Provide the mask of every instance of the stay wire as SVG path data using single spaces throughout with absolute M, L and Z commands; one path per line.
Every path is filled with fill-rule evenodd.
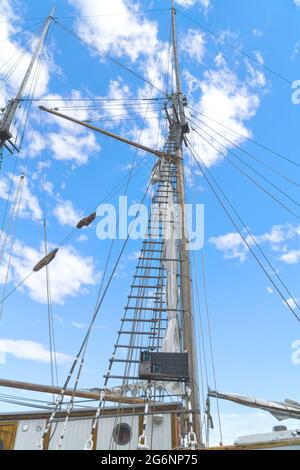
M 77 354 L 76 355 L 67 377 L 61 391 L 60 397 L 63 399 L 65 391 L 70 381 L 73 374 L 74 370 L 83 351 L 85 347 L 90 334 L 100 309 L 115 273 L 126 247 L 130 237 L 131 233 L 130 230 L 127 237 L 124 242 L 116 261 L 114 265 L 113 269 L 103 292 L 100 300 L 95 310 L 86 333 Z M 148 193 L 150 187 L 151 181 L 150 181 L 146 189 L 139 207 L 141 208 Z M 52 416 L 55 415 L 61 405 L 61 402 L 57 401 L 55 408 L 53 411 Z M 48 420 L 42 438 L 44 438 L 46 434 L 49 423 L 49 418 Z M 140 211 L 138 211 L 134 220 L 136 220 Z
M 204 258 L 204 250 L 202 250 L 201 255 L 202 274 L 204 294 L 204 302 L 206 314 L 208 331 L 209 339 L 210 352 L 212 365 L 213 377 L 214 382 L 215 390 L 218 390 L 217 383 L 215 362 L 213 345 L 212 332 L 210 316 L 208 300 L 206 276 Z M 219 400 L 218 396 L 216 402 L 217 408 L 218 422 L 221 442 L 220 443 L 221 447 L 223 444 L 223 433 L 221 420 Z
M 218 121 L 211 117 L 195 109 L 188 106 L 189 109 L 194 112 L 215 123 L 239 136 L 248 141 L 253 143 L 259 147 L 280 158 L 286 161 L 299 168 L 300 168 L 300 164 L 297 162 L 272 149 L 264 144 L 260 143 L 257 141 L 253 139 L 248 136 L 246 136 L 231 128 L 219 121 Z M 192 115 L 195 119 L 199 120 L 198 116 Z
M 108 55 L 105 55 L 105 59 L 106 58 L 112 62 L 119 66 L 140 80 L 144 81 L 148 85 L 152 86 L 151 82 L 133 70 L 116 59 Z M 68 28 L 62 23 L 56 20 L 54 20 L 56 24 L 57 24 L 69 34 L 71 35 L 83 44 L 97 52 L 99 55 L 99 51 L 96 45 L 92 44 L 81 38 L 73 31 Z M 155 86 L 155 88 L 158 92 L 163 93 L 163 91 L 159 89 L 159 88 Z
M 244 235 L 230 214 L 221 198 L 218 194 L 210 180 L 207 176 L 206 172 L 208 173 L 231 208 L 249 235 L 252 241 L 256 246 L 270 267 L 277 278 L 290 296 L 296 306 L 300 311 L 300 307 L 297 301 L 286 286 L 261 248 L 250 231 L 244 223 L 219 185 L 197 152 L 193 150 L 190 143 L 187 138 L 188 147 L 196 163 L 212 191 L 230 220 L 238 232 L 247 247 L 254 257 L 257 262 L 272 284 L 286 305 L 298 322 L 300 322 L 300 318 L 290 304 L 260 260 L 254 251 Z M 200 165 L 199 159 L 202 163 Z M 205 171 L 202 169 L 205 168 Z
M 194 24 L 200 27 L 200 28 L 219 40 L 234 50 L 246 57 L 260 67 L 264 69 L 278 78 L 292 86 L 292 81 L 270 67 L 260 62 L 260 60 L 251 55 L 247 52 L 231 43 L 231 42 L 227 40 L 220 34 L 214 32 L 201 24 L 197 21 L 187 15 L 180 10 L 176 9 L 179 14 L 187 19 Z
M 299 220 L 300 216 L 298 215 L 265 188 L 262 185 L 230 159 L 227 155 L 220 150 L 213 144 L 195 129 L 192 129 L 211 147 L 218 152 L 218 154 L 222 156 L 226 162 L 227 162 L 235 168 L 254 184 L 263 192 L 266 194 L 278 204 L 291 214 L 297 219 Z M 266 178 L 262 176 L 262 178 L 268 181 L 268 183 L 275 187 L 279 191 L 285 195 L 288 199 L 292 199 L 290 197 L 275 185 Z M 233 152 L 228 149 L 225 149 L 230 153 L 236 156 Z M 296 201 L 292 200 L 295 204 L 300 205 Z M 249 166 L 247 163 L 243 162 L 245 165 Z M 237 159 L 241 160 L 238 156 Z M 251 170 L 256 172 L 256 170 Z
M 49 266 L 46 266 L 45 274 L 46 278 L 47 305 L 48 315 L 48 330 L 49 340 L 50 362 L 51 377 L 52 385 L 58 385 L 58 372 L 57 367 L 56 346 L 54 326 L 53 315 L 52 299 L 51 290 L 51 284 Z M 42 186 L 42 196 L 43 218 L 44 246 L 44 256 L 48 255 L 47 225 L 46 199 L 45 190 L 45 164 L 43 153 L 42 118 L 40 109 L 39 117 L 40 131 L 40 140 L 41 170 L 42 176 L 41 180 Z M 53 394 L 53 401 L 55 401 L 55 397 Z
M 255 161 L 279 176 L 285 180 L 298 188 L 300 188 L 300 184 L 295 181 L 289 177 L 288 177 L 276 169 L 271 166 L 272 165 L 267 164 L 234 142 L 203 121 L 199 119 L 196 120 L 200 122 L 200 123 L 228 142 L 231 145 L 236 148 Z M 190 122 L 197 127 L 201 129 L 200 125 L 194 122 L 189 118 Z

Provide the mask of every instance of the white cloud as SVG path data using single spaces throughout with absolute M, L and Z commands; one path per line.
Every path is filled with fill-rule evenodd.
M 63 304 L 66 299 L 70 297 L 75 297 L 79 295 L 88 293 L 88 288 L 95 285 L 99 279 L 99 275 L 96 271 L 93 259 L 92 257 L 82 257 L 72 246 L 65 246 L 60 248 L 54 260 L 49 267 L 49 272 L 51 287 L 51 292 L 52 302 L 58 304 Z M 36 249 L 25 244 L 19 240 L 15 240 L 11 261 L 10 280 L 15 286 L 27 277 L 35 265 L 44 255 L 44 247 L 42 243 L 40 249 Z M 20 292 L 25 292 L 34 300 L 41 303 L 47 303 L 45 270 L 40 271 L 32 274 L 24 283 L 20 289 Z M 4 265 L 8 265 L 8 253 L 4 258 Z M 0 284 L 5 282 L 3 271 L 0 280 Z M 48 250 L 55 248 L 49 242 Z
M 267 291 L 270 295 L 274 293 L 273 289 L 272 288 L 268 286 L 267 289 Z
M 239 259 L 241 263 L 245 261 L 248 248 L 246 247 L 242 238 L 238 233 L 228 233 L 228 234 L 217 237 L 210 238 L 209 243 L 213 244 L 216 248 L 218 250 L 224 253 L 224 259 Z
M 88 329 L 90 325 L 83 322 L 78 322 L 72 321 L 71 324 L 74 327 L 78 329 Z M 104 326 L 100 325 L 93 325 L 92 329 L 101 329 L 105 328 Z
M 29 219 L 35 221 L 40 221 L 42 218 L 42 211 L 37 197 L 33 193 L 28 180 L 25 176 L 20 184 L 20 177 L 9 174 L 10 175 L 0 175 L 0 198 L 7 200 L 12 203 L 13 201 L 17 202 L 17 206 L 19 205 L 18 215 L 20 218 Z M 11 181 L 12 179 L 12 189 L 10 192 Z M 20 195 L 16 198 L 17 190 Z M 18 201 L 20 200 L 20 206 Z M 17 209 L 14 212 L 16 213 Z
M 298 308 L 297 304 L 299 300 L 297 297 L 297 299 L 289 298 L 286 300 L 287 301 L 282 303 L 287 307 L 286 302 L 290 307 L 291 309 L 296 310 L 294 309 Z
M 300 0 L 294 0 L 295 5 L 300 8 Z
M 100 2 L 97 0 L 69 0 L 69 3 L 76 8 L 79 14 L 85 16 L 76 24 L 77 32 L 82 39 L 96 46 L 101 56 L 108 54 L 120 57 L 128 56 L 132 61 L 136 61 L 141 55 L 151 55 L 157 46 L 157 26 L 156 22 L 145 19 L 139 12 L 139 6 L 131 0 L 115 0 L 112 2 Z M 102 15 L 116 15 L 113 19 L 113 27 L 109 16 Z
M 204 56 L 205 50 L 205 38 L 204 34 L 197 30 L 189 29 L 185 35 L 181 43 L 181 47 L 183 52 L 188 54 L 191 59 L 195 60 L 200 63 L 201 63 Z
M 300 250 L 292 250 L 284 254 L 280 257 L 280 260 L 285 263 L 288 264 L 292 265 L 293 264 L 297 264 L 300 260 Z
M 51 359 L 50 353 L 48 349 L 42 344 L 38 342 L 27 340 L 22 340 L 0 339 L 0 353 L 7 354 L 11 355 L 18 359 L 35 361 L 45 363 L 49 363 Z M 57 363 L 63 365 L 68 364 L 72 360 L 71 356 L 58 352 L 57 351 L 56 356 Z
M 193 136 L 195 151 L 199 154 L 206 165 L 211 166 L 224 158 L 220 153 L 224 153 L 231 145 L 228 140 L 236 145 L 240 145 L 245 139 L 239 135 L 243 135 L 246 138 L 251 136 L 251 132 L 246 126 L 247 121 L 254 117 L 260 104 L 259 90 L 264 86 L 263 74 L 258 73 L 255 69 L 248 67 L 248 73 L 245 81 L 240 80 L 235 72 L 231 69 L 224 59 L 223 54 L 218 54 L 215 59 L 216 69 L 207 70 L 204 74 L 204 80 L 193 81 L 193 88 L 199 87 L 201 98 L 197 103 L 190 96 L 191 107 L 202 113 L 201 118 L 208 126 L 224 136 L 227 140 L 221 141 L 225 148 L 218 151 L 220 146 L 204 133 L 204 138 L 209 141 L 207 142 L 195 132 Z M 236 132 L 236 134 L 226 129 L 221 125 L 215 124 L 212 120 L 219 122 Z M 205 128 L 206 131 L 219 141 L 220 139 L 209 129 Z M 213 120 L 206 119 L 205 116 Z
M 72 201 L 68 200 L 59 200 L 56 206 L 53 211 L 53 215 L 58 219 L 59 223 L 63 226 L 67 225 L 72 226 L 74 227 L 77 223 L 82 217 L 82 213 L 76 210 L 73 205 Z
M 49 149 L 56 160 L 69 162 L 76 166 L 84 165 L 88 163 L 90 155 L 100 151 L 100 146 L 96 140 L 95 133 L 87 130 L 80 126 L 65 119 L 56 117 L 52 115 L 45 115 L 47 126 L 54 130 L 49 130 L 43 140 L 45 148 Z M 72 109 L 72 111 L 64 110 L 63 113 L 83 121 L 89 119 L 88 111 L 81 108 L 89 102 L 80 101 L 76 102 L 76 99 L 81 100 L 81 94 L 76 90 L 72 90 L 70 94 L 72 100 L 72 108 L 80 104 L 81 109 Z M 67 101 L 63 101 L 61 96 L 57 94 L 48 94 L 45 98 L 51 101 L 51 108 L 67 107 L 69 103 Z
M 19 29 L 16 25 L 18 24 L 16 20 L 20 19 L 18 15 L 20 10 L 16 8 L 16 4 L 9 0 L 3 0 L 0 5 L 0 18 L 1 24 L 0 37 L 0 41 L 3 41 L 0 48 L 0 60 L 1 64 L 7 64 L 7 71 L 12 67 L 11 57 L 19 58 L 19 49 L 21 45 L 18 41 L 19 37 L 13 39 L 3 40 L 15 34 Z M 19 36 L 23 38 L 26 37 L 28 42 L 27 47 L 32 41 L 32 52 L 24 51 L 22 58 L 18 63 L 10 77 L 8 82 L 0 94 L 0 106 L 6 105 L 6 100 L 14 96 L 19 87 L 27 69 L 32 56 L 33 49 L 36 47 L 37 40 L 32 33 L 27 33 Z M 35 96 L 38 97 L 45 93 L 47 90 L 50 77 L 50 72 L 54 67 L 52 59 L 46 52 L 46 59 L 41 65 L 39 72 L 39 79 L 36 85 Z M 37 72 L 37 64 L 32 71 L 31 77 L 35 76 Z M 6 74 L 5 69 L 2 74 Z
M 199 5 L 202 10 L 206 13 L 211 7 L 211 0 L 176 0 L 176 3 L 184 8 L 188 8 L 192 7 L 196 5 Z
M 289 248 L 289 244 L 297 243 L 299 246 L 300 238 L 300 226 L 298 225 L 284 224 L 286 225 L 276 225 L 271 228 L 270 231 L 260 235 L 254 235 L 253 237 L 259 245 L 266 244 L 276 254 L 278 254 L 278 258 L 281 262 L 292 265 L 293 264 L 297 264 L 300 260 L 300 250 L 298 249 Z M 224 254 L 224 259 L 238 259 L 242 262 L 244 262 L 248 253 L 248 249 L 239 233 L 234 232 L 216 237 L 213 237 L 208 241 Z M 252 246 L 254 242 L 248 234 L 244 234 L 249 245 Z
M 87 241 L 89 240 L 87 239 L 89 239 L 87 235 L 83 234 L 80 234 L 77 238 L 76 240 L 81 243 L 83 243 Z
M 71 324 L 74 327 L 78 329 L 86 329 L 87 327 L 87 325 L 85 323 L 81 322 L 76 322 L 72 321 Z

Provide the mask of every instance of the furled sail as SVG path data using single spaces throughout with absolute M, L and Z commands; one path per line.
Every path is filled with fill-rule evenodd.
M 209 391 L 208 395 L 215 398 L 227 400 L 241 405 L 259 409 L 267 411 L 273 415 L 276 419 L 280 421 L 288 419 L 300 419 L 300 403 L 290 400 L 286 400 L 283 402 L 270 401 L 234 394 L 227 394 L 221 393 L 214 391 Z
M 166 271 L 166 299 L 168 322 L 166 331 L 162 345 L 162 351 L 175 353 L 180 351 L 179 335 L 177 309 L 178 309 L 178 281 L 177 277 L 178 271 L 177 252 L 177 248 L 176 244 L 178 231 L 178 216 L 174 199 L 174 189 L 170 181 L 164 176 L 168 170 L 167 165 L 162 159 L 155 166 L 152 173 L 152 183 L 163 182 L 162 187 L 163 193 L 167 195 L 166 200 L 160 204 L 159 211 L 162 224 L 164 240 L 164 259 L 163 264 Z

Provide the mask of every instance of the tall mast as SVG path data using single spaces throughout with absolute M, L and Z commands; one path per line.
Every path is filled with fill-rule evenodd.
M 41 52 L 46 38 L 48 33 L 51 22 L 53 18 L 56 7 L 53 7 L 50 13 L 45 22 L 43 30 L 31 59 L 30 63 L 27 69 L 24 77 L 15 98 L 10 101 L 7 106 L 3 117 L 0 123 L 0 151 L 6 143 L 12 136 L 11 131 L 11 127 L 15 114 L 22 99 L 26 90 L 32 71 L 37 60 Z
M 175 127 L 176 133 L 176 155 L 178 186 L 178 201 L 181 208 L 182 226 L 182 230 L 180 244 L 180 294 L 183 313 L 183 334 L 184 346 L 189 356 L 189 372 L 191 388 L 191 402 L 193 413 L 193 428 L 196 433 L 199 444 L 201 441 L 200 412 L 198 380 L 197 353 L 195 337 L 195 321 L 193 311 L 191 274 L 190 261 L 188 249 L 188 241 L 186 237 L 185 224 L 186 220 L 185 207 L 185 190 L 184 177 L 183 154 L 183 142 L 185 133 L 189 132 L 186 120 L 182 89 L 177 41 L 176 22 L 176 12 L 174 4 L 174 0 L 172 0 L 172 29 L 173 51 L 176 85 L 176 91 L 172 98 L 177 117 L 177 123 Z

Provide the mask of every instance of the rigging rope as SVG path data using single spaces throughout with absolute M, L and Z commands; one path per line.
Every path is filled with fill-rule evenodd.
M 234 50 L 238 52 L 246 57 L 260 67 L 264 69 L 278 78 L 283 81 L 291 85 L 293 82 L 282 75 L 270 67 L 260 62 L 260 60 L 251 55 L 240 48 L 234 45 L 223 37 L 222 35 L 214 32 L 206 27 L 202 25 L 197 21 L 187 15 L 180 10 L 176 9 L 179 14 L 187 19 L 191 22 L 200 27 L 200 28 L 216 38 Z
M 11 222 L 18 217 L 21 205 L 24 182 L 25 175 L 23 173 L 20 177 L 19 183 L 16 192 L 16 196 L 15 200 L 12 205 Z M 8 283 L 10 270 L 12 259 L 13 251 L 15 243 L 16 227 L 16 223 L 12 235 L 11 244 L 7 266 L 2 296 L 5 297 Z M 4 302 L 2 303 L 0 310 L 0 321 L 3 315 Z M 1 259 L 0 266 L 3 260 L 2 255 L 4 256 L 4 250 L 1 254 Z
M 211 360 L 212 366 L 213 378 L 214 382 L 215 390 L 218 390 L 217 384 L 215 363 L 213 347 L 212 331 L 210 317 L 209 307 L 208 302 L 207 287 L 205 267 L 204 260 L 204 250 L 202 250 L 201 255 L 202 276 L 204 293 L 204 302 L 206 314 L 208 331 Z M 220 433 L 220 445 L 223 446 L 223 435 L 221 419 L 219 403 L 218 396 L 216 401 L 217 407 L 218 422 Z
M 214 119 L 203 113 L 198 110 L 195 109 L 188 106 L 189 109 L 194 112 L 215 123 L 239 136 L 248 141 L 253 143 L 259 147 L 286 161 L 300 168 L 300 164 L 297 162 L 272 149 L 264 144 L 258 142 L 258 141 L 253 139 L 248 136 L 246 136 L 233 129 L 229 127 L 223 123 Z M 199 120 L 199 118 L 191 113 L 191 116 L 198 120 Z
M 245 236 L 239 228 L 232 215 L 230 214 L 221 198 L 218 194 L 206 173 L 208 173 L 216 186 L 219 190 L 244 228 L 247 232 L 255 246 L 256 246 L 267 262 L 273 272 L 293 301 L 295 306 L 300 310 L 300 306 L 294 296 L 292 295 L 267 257 L 248 228 L 242 220 L 224 192 L 219 185 L 197 152 L 193 150 L 190 143 L 187 138 L 188 147 L 196 163 L 209 186 L 212 190 L 217 199 L 241 237 L 244 243 L 254 257 L 258 264 L 264 272 L 286 305 L 298 322 L 300 322 L 300 318 L 299 316 L 292 307 L 265 267 L 254 251 L 251 245 Z
M 132 231 L 133 227 L 132 226 L 118 256 L 110 276 L 105 287 L 104 291 L 98 304 L 96 307 L 86 334 L 71 367 L 68 375 L 60 394 L 56 400 L 56 405 L 50 417 L 48 418 L 45 429 L 43 433 L 39 448 L 42 449 L 44 440 L 47 434 L 50 429 L 51 425 L 56 414 L 61 405 L 62 401 L 64 397 L 65 391 L 70 381 L 73 374 L 75 368 L 81 355 L 84 350 L 94 324 L 98 314 L 115 273 L 126 247 Z M 148 193 L 150 186 L 151 181 L 150 181 L 143 196 L 140 206 L 141 207 Z M 138 217 L 139 211 L 136 215 L 135 220 Z
M 298 219 L 300 219 L 300 216 L 283 203 L 275 196 L 266 189 L 252 177 L 242 169 L 228 157 L 227 152 L 233 155 L 245 165 L 258 175 L 295 204 L 300 207 L 300 204 L 267 178 L 244 161 L 233 152 L 218 141 L 212 136 L 202 129 L 202 131 L 206 134 L 225 149 L 226 151 L 225 153 L 221 151 L 213 144 L 201 134 L 194 128 L 192 128 L 205 142 L 215 150 L 223 157 L 225 161 L 229 163 L 245 176 L 276 202 L 282 207 Z
M 101 396 L 99 404 L 96 413 L 96 415 L 92 423 L 92 428 L 90 437 L 86 443 L 85 448 L 93 449 L 93 440 L 96 428 L 98 424 L 98 420 L 100 416 L 101 408 L 105 406 L 105 396 Z M 159 69 L 160 62 L 162 57 L 162 49 L 158 58 L 154 77 L 152 85 L 150 91 L 149 99 L 151 99 L 154 91 L 155 86 L 155 82 L 157 78 Z M 136 149 L 130 170 L 129 178 L 127 183 L 125 193 L 127 193 L 130 181 L 134 167 L 136 158 L 138 152 Z M 111 254 L 115 240 L 112 240 L 108 257 L 107 262 L 105 268 L 105 272 L 102 278 L 103 282 L 107 271 L 108 264 Z M 148 103 L 144 117 L 143 128 L 142 128 L 139 136 L 138 143 L 140 143 L 142 138 L 145 122 L 147 115 L 149 107 L 149 103 Z M 108 371 L 107 376 L 105 383 L 105 387 L 107 385 L 109 373 Z M 126 365 L 124 376 L 128 375 Z M 122 389 L 124 388 L 125 382 L 125 377 L 122 384 Z M 158 130 L 157 143 L 157 148 L 158 146 L 159 132 Z M 117 231 L 119 224 L 119 219 L 118 217 L 117 226 Z M 112 361 L 109 364 L 109 370 L 112 365 Z M 122 411 L 124 405 L 120 403 Z M 110 447 L 111 445 L 113 436 L 111 436 Z M 130 349 L 127 353 L 130 354 Z M 149 183 L 151 185 L 151 178 Z M 116 418 L 115 420 L 115 426 L 116 424 Z
M 95 51 L 99 54 L 99 50 L 98 50 L 97 46 L 92 43 L 90 43 L 83 39 L 79 36 L 73 31 L 68 28 L 60 22 L 56 20 L 54 20 L 56 24 L 57 24 L 64 30 L 83 44 Z M 143 81 L 147 84 L 151 86 L 152 86 L 151 82 L 133 70 L 116 59 L 108 55 L 104 56 L 109 60 L 122 68 L 139 79 Z M 158 92 L 163 93 L 163 91 L 157 87 L 155 85 L 154 87 Z
M 288 177 L 276 169 L 262 161 L 258 158 L 246 150 L 242 148 L 242 147 L 226 137 L 203 121 L 199 119 L 197 119 L 200 123 L 212 131 L 226 141 L 231 145 L 239 150 L 263 166 L 284 179 L 298 188 L 300 188 L 300 184 L 298 183 L 294 180 L 289 177 Z M 189 119 L 190 122 L 198 128 L 202 130 L 202 128 L 196 123 Z
M 58 371 L 57 367 L 56 346 L 54 326 L 53 315 L 53 311 L 51 291 L 51 282 L 50 277 L 49 266 L 46 266 L 45 272 L 46 280 L 47 305 L 48 315 L 48 330 L 49 342 L 50 360 L 51 380 L 52 386 L 58 385 Z M 47 256 L 48 254 L 47 227 L 46 199 L 45 194 L 45 162 L 42 149 L 43 149 L 43 138 L 41 130 L 42 126 L 41 119 L 41 110 L 40 112 L 39 120 L 40 126 L 40 150 L 41 160 L 40 158 L 42 176 L 41 180 L 42 186 L 42 196 L 43 218 L 44 246 L 44 255 Z M 55 401 L 55 398 L 53 394 L 53 401 Z

